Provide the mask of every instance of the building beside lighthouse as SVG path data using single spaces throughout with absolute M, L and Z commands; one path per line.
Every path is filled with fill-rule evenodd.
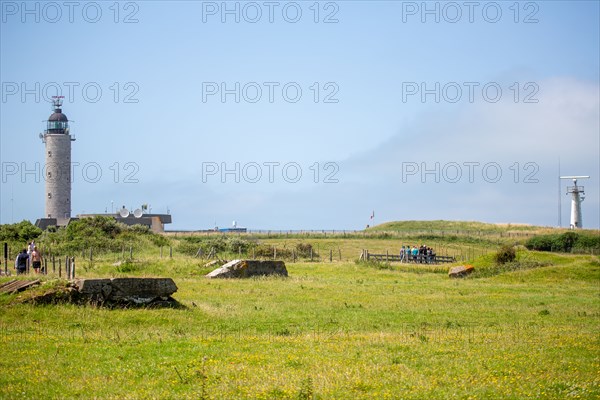
M 46 129 L 40 137 L 45 145 L 45 166 L 44 170 L 45 192 L 45 216 L 37 221 L 36 225 L 43 229 L 49 226 L 66 226 L 71 218 L 71 186 L 72 182 L 71 171 L 71 142 L 76 140 L 70 135 L 69 122 L 67 117 L 62 111 L 62 96 L 54 96 L 53 101 L 53 113 L 48 117 Z

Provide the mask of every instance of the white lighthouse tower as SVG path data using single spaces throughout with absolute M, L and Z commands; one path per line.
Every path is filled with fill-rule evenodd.
M 56 221 L 55 226 L 63 226 L 67 224 L 71 216 L 71 142 L 76 139 L 70 135 L 68 119 L 61 109 L 63 96 L 53 96 L 53 114 L 48 118 L 47 127 L 43 135 L 40 136 L 45 144 L 45 166 L 44 170 L 45 186 L 45 212 L 44 219 Z
M 583 186 L 577 186 L 577 179 L 586 179 L 591 177 L 589 176 L 561 176 L 560 179 L 572 179 L 573 183 L 573 186 L 567 186 L 567 194 L 572 194 L 570 228 L 575 229 L 582 228 L 582 219 L 581 202 L 585 199 L 584 194 L 585 194 Z

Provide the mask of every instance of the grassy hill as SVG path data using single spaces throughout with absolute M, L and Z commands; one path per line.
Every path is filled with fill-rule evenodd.
M 369 228 L 366 231 L 385 231 L 389 232 L 398 231 L 416 231 L 420 232 L 425 231 L 437 231 L 456 232 L 468 234 L 487 233 L 493 233 L 497 234 L 501 233 L 518 232 L 536 232 L 552 230 L 553 228 L 536 226 L 524 224 L 512 224 L 508 223 L 502 224 L 496 224 L 471 221 L 472 222 L 460 221 L 432 220 L 430 221 L 396 221 L 383 223 Z

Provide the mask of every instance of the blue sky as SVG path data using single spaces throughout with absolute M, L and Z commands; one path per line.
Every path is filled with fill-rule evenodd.
M 425 3 L 393 1 L 279 2 L 203 2 L 199 1 L 75 2 L 71 10 L 61 2 L 2 2 L 0 74 L 2 83 L 0 137 L 2 169 L 0 223 L 40 218 L 44 212 L 43 146 L 38 136 L 52 110 L 44 97 L 59 90 L 66 96 L 63 110 L 72 122 L 74 174 L 73 214 L 106 211 L 114 207 L 150 204 L 153 212 L 169 212 L 174 216 L 170 229 L 199 229 L 229 226 L 234 219 L 242 226 L 257 229 L 362 229 L 368 223 L 410 219 L 442 219 L 524 223 L 552 226 L 558 225 L 558 159 L 563 174 L 592 175 L 585 182 L 584 227 L 599 228 L 600 82 L 599 2 L 475 2 L 471 10 L 461 2 L 429 2 Z M 562 183 L 562 226 L 568 225 L 569 198 Z

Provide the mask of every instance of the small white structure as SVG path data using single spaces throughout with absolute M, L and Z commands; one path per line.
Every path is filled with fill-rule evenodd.
M 582 219 L 581 202 L 585 199 L 584 194 L 584 186 L 577 186 L 577 180 L 590 178 L 590 176 L 561 176 L 560 179 L 573 179 L 573 186 L 567 186 L 567 194 L 572 194 L 570 228 L 575 229 L 582 228 Z

